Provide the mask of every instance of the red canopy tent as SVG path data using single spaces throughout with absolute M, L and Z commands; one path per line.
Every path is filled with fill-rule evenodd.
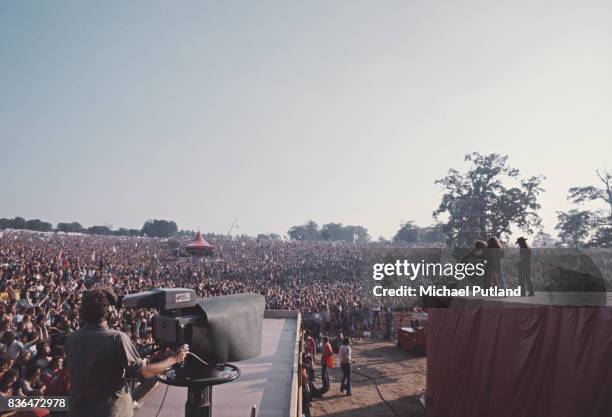
M 214 246 L 209 243 L 205 241 L 202 235 L 198 229 L 198 231 L 193 241 L 185 245 L 186 251 L 191 254 L 201 254 L 203 255 L 208 254 L 212 254 Z

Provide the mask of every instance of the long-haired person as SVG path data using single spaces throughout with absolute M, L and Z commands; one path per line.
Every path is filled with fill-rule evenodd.
M 516 242 L 519 246 L 520 250 L 518 268 L 519 283 L 521 288 L 521 295 L 525 297 L 526 293 L 529 296 L 534 296 L 534 291 L 531 276 L 532 255 L 532 251 L 525 237 L 519 237 Z
M 473 247 L 467 255 L 461 259 L 462 263 L 475 265 L 478 264 L 484 264 L 486 259 L 486 254 L 487 242 L 480 240 L 475 240 Z M 486 287 L 485 282 L 485 276 L 477 276 L 472 279 L 471 285 L 476 286 L 482 287 Z
M 485 287 L 497 286 L 506 289 L 506 284 L 501 272 L 501 261 L 504 255 L 501 241 L 496 236 L 492 236 L 488 239 L 487 244 L 486 257 L 487 263 L 485 267 Z

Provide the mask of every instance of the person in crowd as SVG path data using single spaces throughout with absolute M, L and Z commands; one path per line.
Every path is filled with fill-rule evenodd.
M 21 382 L 21 391 L 23 395 L 30 396 L 37 396 L 44 395 L 46 387 L 41 379 L 41 369 L 38 365 L 34 364 L 28 366 L 24 374 L 24 376 Z
M 380 330 L 380 324 L 381 310 L 380 305 L 376 305 L 372 310 L 372 329 L 375 330 Z
M 79 316 L 85 323 L 80 329 L 68 336 L 65 347 L 67 356 L 70 382 L 70 411 L 72 417 L 86 417 L 129 416 L 133 415 L 133 400 L 128 387 L 127 378 L 132 377 L 150 378 L 163 372 L 174 364 L 183 362 L 187 353 L 183 350 L 157 363 L 147 363 L 141 359 L 129 337 L 124 333 L 108 328 L 107 320 L 109 315 L 109 298 L 107 292 L 98 289 L 86 292 L 82 299 Z
M 391 340 L 393 336 L 394 318 L 393 312 L 392 311 L 390 307 L 387 307 L 385 313 L 385 339 L 387 340 Z
M 329 370 L 331 368 L 333 368 L 333 352 L 331 344 L 329 343 L 329 339 L 326 335 L 323 339 L 323 351 L 321 356 L 322 378 L 322 392 L 328 392 L 330 387 Z
M 352 396 L 351 383 L 351 369 L 352 355 L 350 338 L 345 337 L 339 350 L 339 357 L 342 373 L 342 378 L 340 387 L 340 391 L 343 392 L 346 390 L 346 396 Z
M 485 287 L 497 286 L 505 289 L 506 287 L 505 280 L 502 274 L 501 260 L 504 256 L 503 249 L 501 242 L 497 237 L 492 236 L 488 239 L 487 244 L 485 274 Z
M 301 378 L 302 394 L 302 412 L 305 417 L 310 417 L 310 406 L 312 399 L 312 386 L 311 371 L 314 372 L 312 365 L 313 361 L 311 356 L 306 352 L 304 352 L 302 361 L 303 363 Z
M 10 397 L 14 395 L 14 386 L 18 380 L 19 377 L 19 373 L 12 369 L 5 371 L 0 378 L 0 397 Z
M 532 256 L 532 251 L 525 237 L 519 237 L 516 241 L 520 249 L 518 265 L 518 270 L 519 282 L 521 289 L 521 295 L 535 296 L 531 278 Z
M 307 331 L 306 333 L 305 331 L 306 339 L 305 337 L 304 347 L 305 351 L 309 353 L 313 359 L 316 357 L 316 342 L 314 338 L 312 337 L 311 333 Z
M 321 310 L 321 315 L 323 323 L 323 330 L 324 334 L 330 334 L 331 330 L 331 312 L 328 305 L 323 305 L 323 307 Z

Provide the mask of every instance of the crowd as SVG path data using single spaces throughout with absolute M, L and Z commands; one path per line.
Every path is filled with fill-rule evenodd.
M 359 278 L 366 266 L 360 246 L 350 243 L 293 242 L 246 239 L 229 239 L 215 242 L 215 256 L 211 258 L 189 257 L 180 252 L 181 243 L 171 240 L 136 237 L 119 237 L 54 233 L 37 233 L 0 230 L 0 396 L 21 395 L 67 395 L 69 385 L 63 346 L 66 336 L 80 327 L 79 304 L 84 292 L 94 287 L 112 287 L 119 296 L 158 287 L 187 287 L 195 289 L 199 297 L 251 292 L 265 295 L 267 309 L 299 310 L 307 316 L 315 317 L 328 330 L 342 329 L 347 334 L 369 325 L 369 320 L 377 315 L 361 305 L 363 297 Z M 109 326 L 127 333 L 142 356 L 146 356 L 148 346 L 153 342 L 149 321 L 156 311 L 144 310 L 112 309 L 108 322 Z

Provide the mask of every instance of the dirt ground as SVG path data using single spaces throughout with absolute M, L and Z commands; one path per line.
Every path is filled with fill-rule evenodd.
M 353 358 L 355 362 L 352 366 L 352 396 L 347 396 L 339 391 L 341 372 L 338 366 L 330 370 L 331 389 L 323 397 L 314 400 L 311 407 L 311 413 L 313 417 L 321 416 L 336 417 L 427 417 L 425 412 L 419 401 L 420 395 L 424 393 L 426 381 L 426 359 L 422 357 L 415 357 L 406 352 L 399 349 L 393 342 L 354 341 L 353 346 Z M 320 385 L 320 366 L 316 366 L 317 382 Z

